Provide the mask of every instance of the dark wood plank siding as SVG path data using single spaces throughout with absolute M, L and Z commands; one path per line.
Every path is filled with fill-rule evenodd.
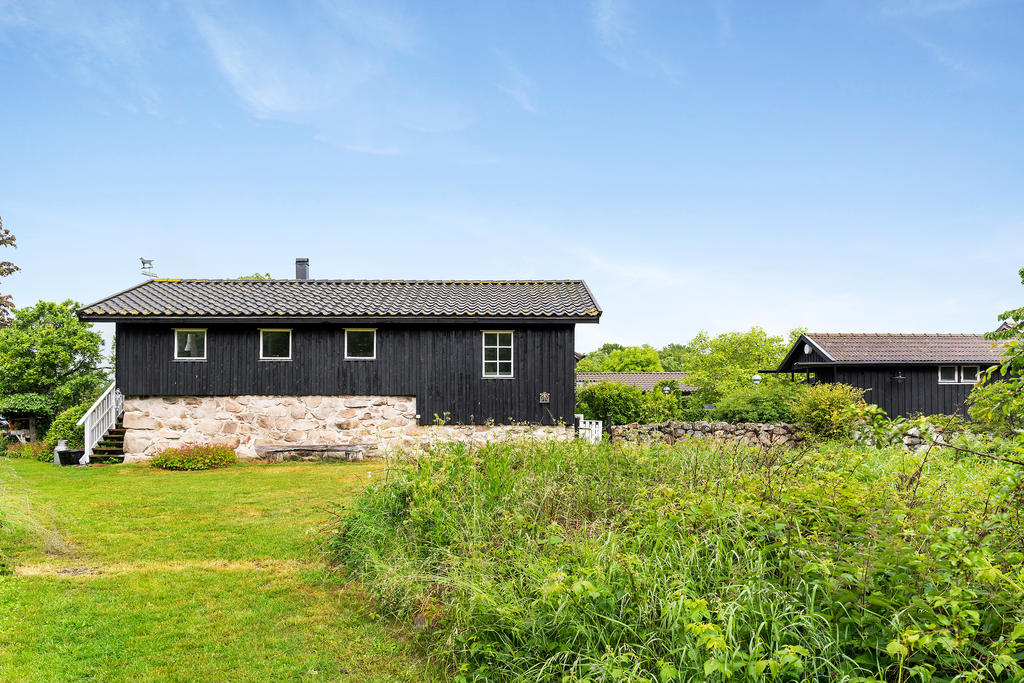
M 431 424 L 435 416 L 447 413 L 452 424 L 482 424 L 489 422 L 572 423 L 575 397 L 574 326 L 553 324 L 488 327 L 461 325 L 377 326 L 377 360 L 344 360 L 344 327 L 330 324 L 293 325 L 291 361 L 259 361 L 259 326 L 222 324 L 207 326 L 207 361 L 174 361 L 172 325 L 130 324 L 117 324 L 116 365 L 118 387 L 126 395 L 208 396 L 253 394 L 268 395 L 415 395 L 421 423 Z M 514 379 L 482 379 L 482 334 L 483 329 L 509 329 L 514 331 Z M 540 392 L 549 392 L 551 404 L 539 403 Z
M 912 413 L 937 414 L 966 414 L 965 402 L 973 386 L 969 384 L 939 384 L 938 379 L 938 366 L 836 366 L 834 381 L 866 389 L 865 400 L 878 405 L 892 417 L 908 415 Z M 901 373 L 906 379 L 901 383 L 891 378 Z

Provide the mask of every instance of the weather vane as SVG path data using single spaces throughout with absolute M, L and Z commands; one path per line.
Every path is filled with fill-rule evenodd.
M 157 277 L 156 273 L 152 271 L 153 267 L 154 259 L 148 259 L 140 257 L 141 267 L 141 274 L 146 277 L 155 278 Z

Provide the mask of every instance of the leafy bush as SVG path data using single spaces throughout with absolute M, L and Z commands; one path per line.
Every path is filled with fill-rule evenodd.
M 91 405 L 91 401 L 64 410 L 54 419 L 46 433 L 44 440 L 51 452 L 62 438 L 67 440 L 67 444 L 70 449 L 80 449 L 84 447 L 84 426 L 76 426 L 77 422 L 85 413 Z
M 639 407 L 643 399 L 643 394 L 638 387 L 612 382 L 601 382 L 577 388 L 577 412 L 584 414 L 586 419 L 603 420 L 609 416 L 613 424 L 627 424 L 638 420 L 639 412 Z
M 38 441 L 36 442 L 20 443 L 13 443 L 7 446 L 5 453 L 7 457 L 14 458 L 34 459 L 44 462 L 51 462 L 53 457 L 52 453 L 52 449 L 48 449 L 44 442 Z
M 863 397 L 864 390 L 844 384 L 833 384 L 823 383 L 809 386 L 794 397 L 793 410 L 797 422 L 812 434 L 825 437 L 841 437 L 850 435 L 853 423 L 850 412 L 855 406 L 863 404 Z
M 1021 680 L 1024 670 L 1024 543 L 1017 520 L 1024 507 L 1021 469 L 940 450 L 925 456 L 848 446 L 782 454 L 741 448 L 718 449 L 691 442 L 676 447 L 572 444 L 498 444 L 475 450 L 453 444 L 391 472 L 387 479 L 368 486 L 325 543 L 328 553 L 374 594 L 377 612 L 426 625 L 421 635 L 457 680 L 861 681 Z
M 152 466 L 167 470 L 206 470 L 226 466 L 237 462 L 237 457 L 233 449 L 226 447 L 221 447 L 206 445 L 187 445 L 181 448 L 172 448 L 166 449 L 154 457 L 151 462 Z
M 577 405 L 576 412 L 584 414 L 585 419 L 603 420 L 608 416 L 615 425 L 627 424 L 635 422 L 646 424 L 680 418 L 685 400 L 677 382 L 662 382 L 652 390 L 645 393 L 636 387 L 614 382 L 602 382 L 588 385 L 577 389 Z M 665 386 L 669 389 L 668 394 L 664 390 Z
M 769 385 L 745 388 L 733 392 L 721 398 L 711 413 L 712 419 L 732 423 L 752 422 L 761 423 L 790 423 L 796 420 L 793 403 L 798 393 L 807 386 L 788 382 L 776 382 Z
M 978 426 L 999 436 L 1009 437 L 1024 431 L 1024 385 L 1006 380 L 975 386 L 968 397 L 968 415 Z

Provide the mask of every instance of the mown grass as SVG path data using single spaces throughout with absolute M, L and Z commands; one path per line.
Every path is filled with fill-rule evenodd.
M 433 676 L 398 629 L 367 616 L 365 597 L 349 584 L 325 572 L 317 550 L 315 531 L 328 516 L 323 504 L 347 499 L 364 486 L 380 463 L 247 465 L 204 472 L 168 472 L 145 466 L 56 468 L 44 463 L 0 458 L 0 548 L 14 574 L 0 577 L 0 681 L 121 680 L 424 680 Z
M 330 544 L 335 558 L 372 592 L 381 612 L 427 625 L 422 636 L 447 672 L 462 679 L 572 681 L 812 680 L 816 681 L 1019 680 L 1024 676 L 1024 534 L 1020 470 L 939 451 L 916 455 L 841 445 L 782 453 L 690 443 L 674 447 L 586 446 L 582 444 L 498 444 L 474 451 L 455 445 L 405 465 L 362 493 L 355 508 L 339 517 L 339 529 Z

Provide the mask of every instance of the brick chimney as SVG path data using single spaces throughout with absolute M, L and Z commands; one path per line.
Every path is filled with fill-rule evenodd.
M 296 280 L 309 280 L 309 258 L 297 258 L 295 263 L 296 271 Z

